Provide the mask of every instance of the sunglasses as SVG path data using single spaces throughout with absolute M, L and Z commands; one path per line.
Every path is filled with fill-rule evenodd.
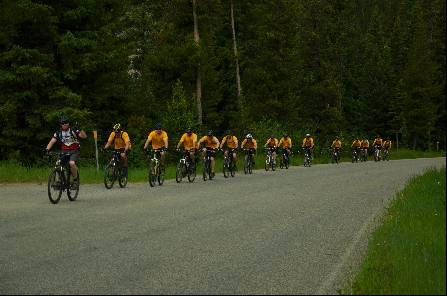
M 62 125 L 70 123 L 65 121 L 60 123 Z

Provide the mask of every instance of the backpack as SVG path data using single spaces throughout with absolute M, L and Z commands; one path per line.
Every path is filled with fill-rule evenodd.
M 123 135 L 124 131 L 120 131 L 120 137 L 123 141 L 124 143 Z M 130 139 L 129 135 L 128 134 L 129 140 L 129 150 L 131 150 L 132 145 Z M 118 138 L 117 137 L 115 132 L 115 137 L 114 139 Z

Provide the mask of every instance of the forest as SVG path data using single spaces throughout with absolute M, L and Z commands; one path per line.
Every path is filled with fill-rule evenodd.
M 313 135 L 318 147 L 327 147 L 337 134 L 346 142 L 357 136 L 372 139 L 378 133 L 412 149 L 433 150 L 437 142 L 445 151 L 446 119 L 446 0 L 205 0 L 0 0 L 0 160 L 17 159 L 30 163 L 39 157 L 58 125 L 58 119 L 61 114 L 67 115 L 89 134 L 89 138 L 81 150 L 86 156 L 93 151 L 92 131 L 97 129 L 101 145 L 118 121 L 130 135 L 133 147 L 140 149 L 149 132 L 157 122 L 162 123 L 172 143 L 176 143 L 181 133 L 189 126 L 194 127 L 199 135 L 212 128 L 220 136 L 230 128 L 239 137 L 250 131 L 262 144 L 271 133 L 288 132 L 296 143 L 308 132 Z

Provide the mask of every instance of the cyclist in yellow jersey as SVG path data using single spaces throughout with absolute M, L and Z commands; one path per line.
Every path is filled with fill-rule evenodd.
M 279 142 L 277 138 L 276 138 L 274 134 L 271 134 L 270 138 L 269 138 L 264 146 L 265 147 L 270 150 L 271 150 L 274 164 L 276 164 L 276 153 L 278 146 Z
M 383 141 L 379 134 L 378 133 L 372 145 L 373 147 L 378 149 L 381 150 L 383 142 Z
M 278 147 L 282 147 L 283 148 L 285 152 L 287 157 L 290 157 L 292 146 L 292 141 L 288 134 L 286 133 L 284 133 L 282 138 L 279 140 Z
M 111 145 L 113 141 L 114 145 L 114 149 L 121 152 L 120 153 L 122 162 L 125 176 L 127 177 L 128 173 L 128 162 L 127 155 L 131 147 L 130 139 L 128 133 L 122 130 L 120 123 L 118 123 L 113 126 L 113 130 L 110 134 L 107 142 L 104 147 L 104 149 L 108 149 Z
M 361 146 L 361 142 L 359 138 L 357 137 L 353 142 L 351 145 L 351 148 L 355 149 L 355 151 L 356 149 L 358 153 Z
M 177 149 L 180 149 L 180 145 L 181 147 L 182 145 L 185 152 L 189 152 L 190 158 L 192 163 L 195 163 L 195 151 L 197 148 L 198 141 L 197 140 L 197 136 L 192 130 L 192 128 L 188 128 L 181 138 L 177 145 Z
M 336 136 L 332 143 L 331 148 L 333 149 L 340 150 L 342 145 L 342 142 L 340 140 L 338 136 Z
M 309 133 L 305 135 L 305 137 L 302 142 L 302 147 L 303 149 L 308 151 L 309 155 L 310 158 L 313 159 L 312 152 L 314 145 L 314 141 L 310 134 Z
M 202 137 L 198 142 L 199 146 L 203 144 L 204 148 L 203 147 L 202 153 L 203 161 L 205 158 L 205 154 L 208 154 L 211 158 L 211 172 L 214 177 L 215 173 L 215 159 L 216 151 L 219 147 L 219 140 L 213 134 L 212 130 L 208 130 L 207 135 Z
M 232 131 L 229 129 L 226 133 L 226 136 L 224 136 L 220 144 L 220 149 L 223 149 L 225 145 L 224 154 L 227 157 L 229 152 L 232 156 L 234 163 L 236 163 L 237 159 L 237 155 L 238 141 L 237 137 L 235 137 Z
M 245 138 L 242 142 L 241 144 L 241 148 L 244 149 L 244 150 L 246 154 L 250 154 L 252 156 L 253 166 L 254 168 L 254 159 L 255 159 L 253 155 L 254 155 L 257 149 L 257 143 L 256 141 L 251 134 L 247 134 Z
M 382 147 L 385 149 L 391 149 L 392 142 L 391 141 L 389 137 L 387 137 L 385 141 L 383 141 Z
M 164 166 L 165 154 L 166 149 L 167 151 L 168 145 L 168 136 L 166 132 L 162 130 L 162 127 L 160 123 L 157 123 L 154 131 L 150 132 L 146 141 L 143 149 L 145 150 L 147 149 L 149 144 L 151 144 L 152 150 L 156 151 L 154 152 L 159 152 L 161 157 L 161 161 L 160 162 L 162 166 Z
M 369 146 L 369 143 L 368 139 L 364 138 L 361 142 L 361 150 L 364 156 L 364 159 L 366 162 L 367 158 Z

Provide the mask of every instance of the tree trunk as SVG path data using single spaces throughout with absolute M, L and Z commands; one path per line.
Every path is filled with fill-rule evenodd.
M 238 59 L 237 44 L 235 30 L 234 13 L 233 4 L 233 0 L 230 1 L 231 15 L 232 37 L 233 39 L 233 48 L 235 57 L 236 69 L 236 77 L 237 93 L 238 101 L 241 106 L 240 98 L 241 94 L 241 84 L 240 79 L 239 64 Z
M 200 72 L 201 68 L 200 63 L 199 61 L 197 69 L 196 89 L 196 93 L 197 115 L 197 120 L 199 125 L 202 125 L 202 104 L 201 99 L 202 101 L 201 80 L 201 74 Z M 197 11 L 197 1 L 199 0 L 192 0 L 193 9 L 194 29 L 194 39 L 197 45 L 200 46 L 200 42 L 198 26 Z

